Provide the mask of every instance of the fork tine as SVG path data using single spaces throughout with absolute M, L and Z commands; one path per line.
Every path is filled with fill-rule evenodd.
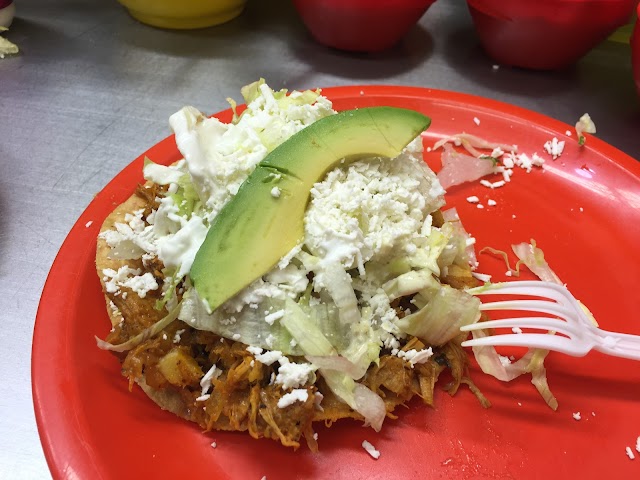
M 524 295 L 544 297 L 552 299 L 565 306 L 569 306 L 573 304 L 573 300 L 571 294 L 562 286 L 550 282 L 534 281 L 514 281 L 512 282 L 503 282 L 469 289 L 468 292 L 474 295 L 501 295 L 505 294 L 512 295 Z
M 554 302 L 538 300 L 512 300 L 508 301 L 503 301 L 482 303 L 480 307 L 481 311 L 506 310 L 531 311 L 551 314 L 563 317 L 567 317 L 573 315 L 574 311 Z
M 486 321 L 463 326 L 459 329 L 462 331 L 468 331 L 481 330 L 489 328 L 531 328 L 544 329 L 563 333 L 567 335 L 577 335 L 576 329 L 571 325 L 564 321 L 550 318 L 538 317 L 522 317 L 520 318 L 514 318 Z
M 574 356 L 584 356 L 586 352 L 578 350 L 570 340 L 564 337 L 559 337 L 547 334 L 505 334 L 473 339 L 462 342 L 462 347 L 487 346 L 510 346 L 534 348 L 539 348 L 547 350 L 552 350 Z

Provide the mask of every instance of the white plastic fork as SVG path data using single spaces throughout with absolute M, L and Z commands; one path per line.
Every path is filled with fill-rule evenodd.
M 538 281 L 516 281 L 487 285 L 470 289 L 466 292 L 476 295 L 513 295 L 541 297 L 545 299 L 522 299 L 481 303 L 481 311 L 505 310 L 509 311 L 538 312 L 550 314 L 559 318 L 541 317 L 519 317 L 481 322 L 461 327 L 461 331 L 471 331 L 492 328 L 531 328 L 561 333 L 567 336 L 528 332 L 509 334 L 495 334 L 462 342 L 462 346 L 515 346 L 546 349 L 561 352 L 575 357 L 583 356 L 593 349 L 609 355 L 631 359 L 640 360 L 640 336 L 607 331 L 597 328 L 585 312 L 580 304 L 564 286 L 550 282 Z

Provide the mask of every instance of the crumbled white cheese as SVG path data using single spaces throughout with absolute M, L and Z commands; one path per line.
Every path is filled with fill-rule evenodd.
M 581 414 L 580 412 L 576 412 L 572 414 L 573 418 L 577 421 L 581 420 Z
M 560 141 L 554 136 L 553 139 L 544 143 L 544 150 L 550 155 L 551 155 L 554 160 L 558 158 L 563 152 L 565 144 L 565 141 Z
M 201 394 L 203 396 L 208 393 L 212 385 L 212 380 L 218 378 L 222 374 L 221 370 L 217 368 L 216 364 L 215 364 L 205 373 L 200 381 L 200 385 L 202 389 Z
M 173 339 L 173 343 L 179 343 L 181 339 L 181 334 L 185 332 L 185 329 L 180 329 L 176 331 L 176 332 Z
M 265 365 L 269 366 L 283 358 L 282 352 L 278 351 L 267 351 L 263 353 L 263 349 L 259 347 L 249 346 L 246 350 L 253 354 L 256 360 Z
M 325 263 L 340 262 L 345 269 L 358 268 L 361 275 L 365 274 L 363 264 L 372 260 L 381 261 L 393 255 L 397 249 L 404 251 L 406 244 L 417 238 L 429 213 L 444 204 L 444 191 L 434 174 L 422 159 L 422 144 L 419 138 L 407 147 L 404 152 L 392 162 L 376 159 L 358 161 L 343 169 L 335 169 L 329 172 L 322 182 L 316 183 L 311 190 L 311 201 L 305 216 L 305 231 L 306 245 L 314 256 L 318 257 Z
M 272 334 L 269 334 L 265 340 L 266 345 L 270 348 L 272 348 L 274 343 L 276 339 L 275 338 Z
M 315 368 L 310 363 L 294 363 L 289 361 L 285 356 L 279 359 L 280 366 L 274 383 L 280 384 L 284 390 L 286 390 L 299 387 L 305 385 L 311 380 Z
M 504 151 L 499 147 L 495 147 L 492 151 L 490 156 L 494 158 L 500 158 L 504 153 Z
M 214 448 L 218 447 L 217 446 L 217 442 L 215 441 L 211 443 L 211 447 Z
M 497 204 L 497 202 L 496 201 L 492 199 L 488 199 L 487 201 L 487 205 L 492 206 L 496 206 Z
M 570 137 L 572 136 L 572 132 L 570 130 L 566 130 L 565 134 Z
M 474 123 L 478 126 L 480 125 L 480 119 L 476 117 L 473 118 Z
M 433 354 L 432 347 L 427 347 L 429 348 L 419 350 L 413 349 L 406 351 L 398 350 L 395 355 L 406 360 L 410 364 L 412 369 L 417 364 L 421 364 L 427 362 L 428 360 Z
M 280 319 L 284 316 L 285 312 L 283 309 L 282 309 L 265 316 L 265 320 L 269 325 L 273 325 L 275 321 Z
M 232 335 L 232 339 L 236 341 L 239 341 L 241 339 L 241 335 L 237 333 L 236 333 Z
M 281 189 L 276 186 L 277 187 L 273 187 L 270 192 L 272 197 L 277 198 L 279 198 L 281 195 Z
M 196 401 L 201 402 L 205 401 L 209 399 L 211 395 L 209 394 L 205 394 L 196 398 Z
M 521 328 L 519 327 L 513 327 L 512 329 L 513 333 L 518 334 L 522 334 L 523 332 Z
M 475 206 L 479 209 L 484 209 L 484 205 L 480 204 L 478 204 Z
M 371 443 L 366 440 L 362 441 L 362 446 L 372 458 L 377 459 L 380 457 L 380 453 Z
M 305 389 L 295 389 L 290 392 L 285 394 L 278 400 L 277 404 L 278 408 L 285 408 L 291 405 L 296 402 L 306 402 L 308 399 L 308 391 Z
M 635 456 L 632 450 L 628 445 L 626 448 L 626 454 L 630 460 L 634 460 L 635 458 Z
M 93 221 L 89 221 L 85 224 L 85 228 L 89 228 L 93 223 Z
M 477 203 L 479 202 L 479 198 L 476 196 L 470 196 L 466 198 L 467 202 L 472 203 Z

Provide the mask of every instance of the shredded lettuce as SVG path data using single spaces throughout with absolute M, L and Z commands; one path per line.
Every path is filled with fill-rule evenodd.
M 396 324 L 403 332 L 416 336 L 430 345 L 443 345 L 460 334 L 460 327 L 477 322 L 480 317 L 480 301 L 475 297 L 463 291 L 455 289 L 447 285 L 442 285 L 434 295 L 431 291 L 422 291 L 421 296 L 427 301 L 426 305 L 416 312 L 399 319 Z

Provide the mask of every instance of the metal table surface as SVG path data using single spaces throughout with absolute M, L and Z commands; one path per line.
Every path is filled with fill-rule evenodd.
M 599 137 L 632 156 L 640 156 L 640 106 L 632 79 L 628 44 L 606 41 L 573 67 L 560 72 L 535 72 L 504 67 L 492 69 L 494 62 L 481 51 L 464 0 L 439 0 L 394 50 L 380 55 L 353 55 L 325 48 L 312 41 L 288 0 L 250 1 L 242 16 L 222 26 L 196 31 L 165 31 L 144 26 L 133 20 L 115 1 L 79 0 L 17 2 L 17 17 L 8 37 L 21 47 L 21 55 L 0 60 L 0 321 L 3 331 L 0 340 L 0 478 L 25 479 L 50 477 L 38 438 L 31 398 L 30 363 L 32 331 L 42 288 L 54 257 L 77 217 L 109 180 L 135 157 L 169 134 L 167 118 L 186 103 L 211 113 L 226 108 L 225 97 L 239 98 L 239 87 L 264 76 L 272 87 L 295 89 L 354 84 L 389 84 L 423 86 L 482 95 L 531 109 L 572 124 L 587 110 L 596 121 Z

